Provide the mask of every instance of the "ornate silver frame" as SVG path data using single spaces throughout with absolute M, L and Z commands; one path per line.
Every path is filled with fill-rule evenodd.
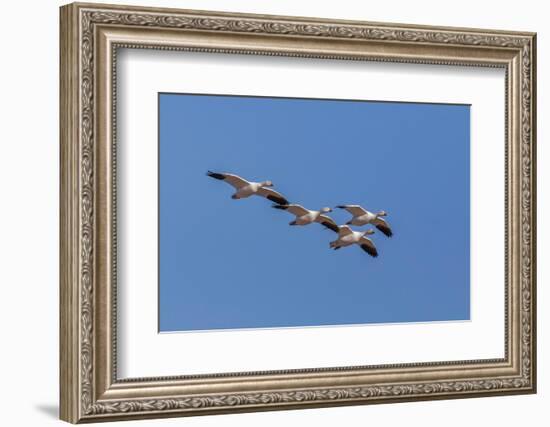
M 536 272 L 535 97 L 535 34 L 514 32 L 314 19 L 91 4 L 70 4 L 61 8 L 61 28 L 60 133 L 61 137 L 60 346 L 61 419 L 74 423 L 137 418 L 145 418 L 451 398 L 536 392 L 535 285 Z M 143 48 L 327 58 L 502 67 L 506 70 L 506 198 L 506 349 L 504 359 L 283 371 L 167 378 L 116 379 L 116 202 L 115 97 L 116 77 L 114 71 L 117 47 Z

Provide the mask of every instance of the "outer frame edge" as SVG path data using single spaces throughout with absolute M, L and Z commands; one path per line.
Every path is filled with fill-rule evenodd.
M 78 92 L 77 33 L 78 23 L 75 5 L 66 5 L 59 8 L 60 33 L 59 38 L 60 57 L 59 68 L 59 93 L 60 111 L 59 122 L 60 146 L 59 150 L 60 168 L 60 199 L 59 203 L 60 217 L 60 265 L 59 300 L 60 304 L 59 325 L 59 378 L 60 382 L 59 395 L 59 418 L 64 421 L 75 423 L 79 421 L 79 379 L 78 370 L 80 353 L 78 347 L 79 343 L 78 280 L 78 193 L 78 179 Z

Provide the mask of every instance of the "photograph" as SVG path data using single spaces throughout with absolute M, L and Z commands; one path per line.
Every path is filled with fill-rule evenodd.
M 289 98 L 171 93 L 159 93 L 159 332 L 224 329 L 327 326 L 399 322 L 469 321 L 470 317 L 470 105 Z

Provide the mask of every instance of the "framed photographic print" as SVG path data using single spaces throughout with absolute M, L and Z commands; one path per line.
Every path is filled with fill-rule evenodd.
M 535 33 L 433 27 L 76 3 L 61 7 L 61 418 L 71 423 L 220 413 L 528 393 L 536 391 Z

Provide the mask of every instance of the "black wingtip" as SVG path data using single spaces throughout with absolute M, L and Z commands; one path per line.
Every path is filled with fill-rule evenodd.
M 365 244 L 360 246 L 360 247 L 372 257 L 374 258 L 378 257 L 378 254 L 377 249 Z
M 225 178 L 226 177 L 222 174 L 210 171 L 207 171 L 206 175 L 213 178 L 220 180 L 224 180 Z
M 273 203 L 272 208 L 283 210 L 284 210 L 288 209 L 288 205 L 284 205 L 274 204 Z
M 379 225 L 375 227 L 386 236 L 388 237 L 392 237 L 393 235 L 393 233 L 390 228 L 385 226 Z
M 344 209 L 347 207 L 344 205 L 340 205 L 336 206 L 336 208 Z
M 278 197 L 273 195 L 270 195 L 266 197 L 271 201 L 279 205 L 287 205 L 290 203 L 286 199 L 282 197 Z
M 339 232 L 339 229 L 337 225 L 327 222 L 321 222 L 321 226 L 322 225 L 326 228 L 335 232 Z

